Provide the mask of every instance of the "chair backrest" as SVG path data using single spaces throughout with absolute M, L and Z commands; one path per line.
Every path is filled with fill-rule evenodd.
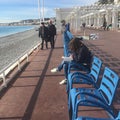
M 68 36 L 70 40 L 74 38 L 73 34 L 71 32 L 67 31 L 66 30 L 67 36 Z
M 70 35 L 69 37 L 67 32 L 69 31 L 65 31 L 63 35 L 63 39 L 64 47 L 64 56 L 68 57 L 66 56 L 68 56 L 70 51 L 69 52 L 69 48 L 68 45 L 71 39 L 70 40 Z
M 105 68 L 101 82 L 99 90 L 101 93 L 101 94 L 108 105 L 111 105 L 115 94 L 119 79 L 119 77 L 114 71 L 113 72 L 110 68 L 106 67 Z
M 102 62 L 98 57 L 94 56 L 93 59 L 92 65 L 91 68 L 90 75 L 94 78 L 95 82 L 96 83 L 98 79 L 100 72 L 102 64 Z
M 68 45 L 70 41 L 73 37 L 72 33 L 68 32 L 70 31 L 65 31 L 63 35 L 63 40 L 64 44 L 68 46 Z

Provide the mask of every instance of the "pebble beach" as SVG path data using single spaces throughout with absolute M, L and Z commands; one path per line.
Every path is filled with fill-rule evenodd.
M 40 38 L 38 36 L 38 31 L 36 31 L 33 29 L 31 30 L 30 30 L 23 32 L 18 33 L 4 37 L 0 37 L 0 71 L 4 68 L 9 64 L 12 62 L 22 54 L 26 51 L 28 50 L 35 45 L 40 42 Z

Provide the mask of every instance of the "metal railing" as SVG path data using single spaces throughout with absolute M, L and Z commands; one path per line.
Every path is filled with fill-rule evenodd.
M 39 48 L 40 44 L 41 43 L 37 43 L 37 45 L 35 45 L 28 50 L 26 51 L 22 54 L 16 59 L 3 69 L 0 71 L 0 81 L 2 84 L 0 86 L 0 90 L 5 87 L 7 87 L 7 83 L 8 84 L 10 80 L 8 79 L 6 79 L 6 77 L 13 69 L 17 67 L 17 72 L 21 70 L 21 66 L 22 62 L 23 61 L 27 60 L 26 61 L 24 64 L 28 62 L 29 60 L 29 56 L 34 50 Z

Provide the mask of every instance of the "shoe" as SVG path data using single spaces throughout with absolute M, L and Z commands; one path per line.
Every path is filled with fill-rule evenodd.
M 51 72 L 53 73 L 58 72 L 58 68 L 55 68 L 51 69 Z
M 58 83 L 61 85 L 66 84 L 67 83 L 67 79 L 65 79 L 60 82 Z

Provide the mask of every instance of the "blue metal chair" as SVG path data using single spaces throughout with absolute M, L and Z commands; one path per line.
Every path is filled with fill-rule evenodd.
M 78 71 L 79 72 L 75 72 L 68 74 L 67 89 L 68 97 L 69 95 L 69 91 L 73 88 L 73 84 L 87 84 L 92 85 L 97 88 L 99 87 L 97 85 L 98 79 L 102 65 L 102 62 L 98 57 L 94 56 L 93 59 L 91 69 L 91 71 L 87 74 L 82 73 Z
M 98 118 L 86 117 L 80 117 L 74 120 L 119 120 L 117 119 L 105 118 Z
M 120 120 L 120 112 L 119 112 L 117 117 L 115 118 L 99 118 L 87 117 L 79 117 L 76 119 L 74 120 Z
M 67 56 L 65 57 L 69 56 L 70 52 L 68 46 L 68 45 L 70 41 L 73 37 L 72 33 L 68 32 L 70 31 L 65 31 L 63 35 L 63 39 L 64 47 L 64 56 Z
M 69 63 L 68 70 L 68 74 L 74 71 L 86 71 L 84 72 L 89 73 L 90 71 L 90 66 L 85 63 L 80 63 L 82 64 L 72 61 Z
M 74 38 L 73 34 L 71 32 L 67 31 L 66 30 L 67 36 L 68 36 L 70 40 Z
M 95 89 L 78 88 L 74 88 L 70 90 L 70 108 L 69 112 L 70 114 L 70 118 L 73 120 L 77 118 L 78 110 L 79 106 L 84 106 L 99 107 L 104 109 L 108 112 L 115 118 L 116 118 L 116 115 L 114 114 L 114 110 L 112 106 L 112 104 L 116 90 L 118 83 L 119 80 L 119 76 L 113 71 L 111 69 L 107 67 L 105 67 L 105 68 L 101 82 L 100 87 L 97 89 L 93 88 Z

